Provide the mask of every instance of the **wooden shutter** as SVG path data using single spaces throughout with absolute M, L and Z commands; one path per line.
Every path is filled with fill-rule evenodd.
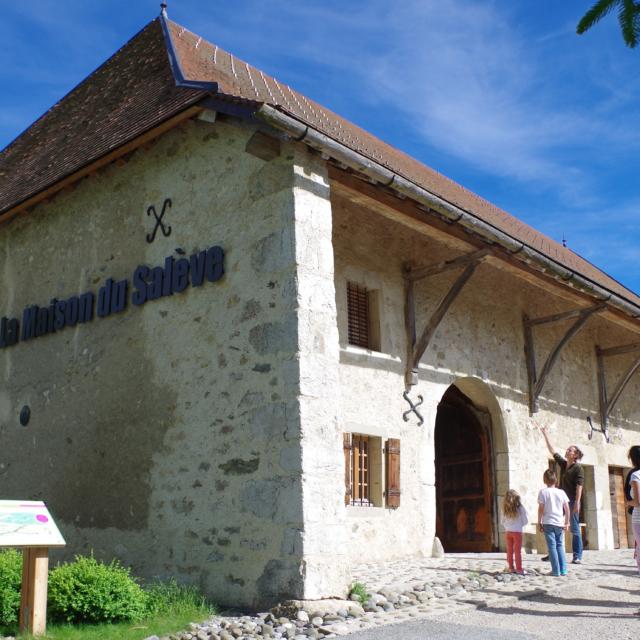
M 351 453 L 352 449 L 351 440 L 351 433 L 343 433 L 343 444 L 345 467 L 345 495 L 344 497 L 345 505 L 349 505 L 351 503 L 352 495 L 351 470 Z
M 370 348 L 370 341 L 369 328 L 370 324 L 369 317 L 369 309 L 368 292 L 366 287 L 362 287 L 348 281 L 347 286 L 347 303 L 348 325 L 348 344 L 365 348 Z
M 385 454 L 386 452 L 386 507 L 394 509 L 400 507 L 400 439 L 390 439 L 386 440 Z

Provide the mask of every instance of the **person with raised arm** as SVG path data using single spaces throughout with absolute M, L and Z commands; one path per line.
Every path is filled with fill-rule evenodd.
M 582 564 L 583 546 L 579 521 L 581 503 L 585 476 L 583 466 L 579 463 L 584 455 L 577 445 L 571 445 L 566 449 L 564 458 L 560 453 L 556 452 L 549 439 L 547 427 L 543 426 L 539 428 L 544 437 L 548 450 L 561 469 L 560 487 L 567 495 L 569 499 L 570 519 L 570 529 L 572 536 L 572 564 Z M 542 559 L 548 561 L 548 555 Z

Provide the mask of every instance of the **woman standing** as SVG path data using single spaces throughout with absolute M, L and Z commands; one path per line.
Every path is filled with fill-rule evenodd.
M 635 551 L 634 555 L 640 574 L 640 476 L 640 446 L 634 445 L 629 449 L 628 456 L 633 467 L 632 471 L 628 474 L 625 484 L 625 492 L 628 506 L 633 507 L 632 518 L 632 525 L 635 542 Z

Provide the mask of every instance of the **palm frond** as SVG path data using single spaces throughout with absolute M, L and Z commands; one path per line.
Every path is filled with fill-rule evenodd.
M 638 43 L 638 39 L 640 35 L 640 8 L 634 0 L 621 0 L 618 14 L 618 18 L 624 41 L 631 48 L 635 48 Z
M 624 2 L 626 0 L 598 0 L 585 14 L 579 22 L 576 28 L 577 34 L 582 34 L 589 29 L 614 9 L 620 2 Z

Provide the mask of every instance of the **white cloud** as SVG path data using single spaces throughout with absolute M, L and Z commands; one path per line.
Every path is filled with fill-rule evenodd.
M 640 130 L 629 126 L 629 118 L 620 116 L 621 108 L 638 102 L 640 83 L 629 82 L 629 71 L 612 57 L 580 48 L 581 62 L 567 49 L 578 42 L 572 26 L 565 21 L 549 33 L 520 26 L 511 5 L 477 0 L 406 0 L 399 4 L 372 0 L 366 3 L 327 3 L 315 5 L 276 3 L 268 12 L 262 4 L 252 1 L 243 26 L 251 34 L 245 46 L 277 63 L 283 60 L 288 76 L 297 81 L 295 65 L 286 67 L 295 58 L 325 69 L 338 88 L 348 83 L 351 90 L 348 98 L 360 104 L 377 103 L 384 118 L 402 117 L 424 142 L 486 174 L 529 184 L 541 184 L 574 207 L 593 206 L 598 199 L 592 169 L 586 159 L 593 155 L 598 163 L 604 156 L 621 155 L 640 146 Z M 596 98 L 588 72 L 599 69 Z M 212 34 L 221 30 L 211 25 Z
M 567 169 L 561 151 L 569 145 L 584 145 L 587 131 L 602 127 L 588 114 L 561 102 L 563 90 L 556 85 L 531 44 L 513 23 L 513 17 L 498 10 L 494 4 L 465 1 L 440 3 L 430 0 L 420 3 L 420 10 L 412 17 L 408 11 L 398 13 L 393 24 L 395 46 L 381 61 L 373 82 L 386 93 L 393 106 L 407 113 L 422 136 L 435 146 L 490 174 L 510 177 L 525 181 L 552 180 L 569 193 L 582 176 L 577 166 L 570 167 L 570 175 L 566 185 L 561 184 Z

